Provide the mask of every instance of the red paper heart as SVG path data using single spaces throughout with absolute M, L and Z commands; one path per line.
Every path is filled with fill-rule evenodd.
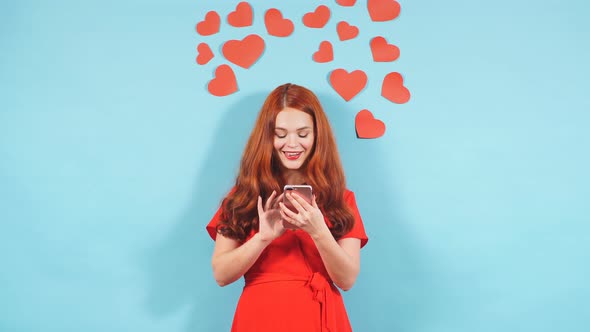
M 199 65 L 203 65 L 209 62 L 214 56 L 214 55 L 207 43 L 200 43 L 197 48 L 197 50 L 199 54 L 196 59 L 196 61 Z
M 219 66 L 216 68 L 214 77 L 208 84 L 208 90 L 212 95 L 219 96 L 226 96 L 235 92 L 238 90 L 235 74 L 229 65 L 224 64 Z
M 242 40 L 230 40 L 225 43 L 222 48 L 222 52 L 226 59 L 239 66 L 247 69 L 253 65 L 261 56 L 265 48 L 265 43 L 261 36 L 253 34 L 247 36 Z
M 380 22 L 392 20 L 396 18 L 399 15 L 401 8 L 398 2 L 394 0 L 368 0 L 368 9 L 371 19 L 376 22 Z
M 408 102 L 410 98 L 410 92 L 403 84 L 403 78 L 400 73 L 395 72 L 391 72 L 385 76 L 382 86 L 382 96 L 391 101 L 395 103 L 402 104 Z
M 333 88 L 344 100 L 348 101 L 355 97 L 359 92 L 363 90 L 367 83 L 367 76 L 364 72 L 360 70 L 356 70 L 350 73 L 343 69 L 337 69 L 332 71 L 330 75 L 330 82 Z
M 400 51 L 398 47 L 392 44 L 388 44 L 385 38 L 380 36 L 372 39 L 370 45 L 374 61 L 377 62 L 390 62 L 395 60 L 400 56 Z
M 303 24 L 310 28 L 321 28 L 325 26 L 328 21 L 330 17 L 330 10 L 326 5 L 321 5 L 316 8 L 317 9 L 313 12 L 308 13 L 303 16 Z
M 199 22 L 196 27 L 196 31 L 202 36 L 206 36 L 214 34 L 218 32 L 220 27 L 220 16 L 214 11 L 209 11 L 206 15 L 204 21 Z
M 375 119 L 372 113 L 368 110 L 365 109 L 356 114 L 355 121 L 355 126 L 358 138 L 372 139 L 380 137 L 385 133 L 385 125 L 382 121 Z
M 246 27 L 252 25 L 253 16 L 253 12 L 252 8 L 248 2 L 241 2 L 236 6 L 236 10 L 232 12 L 228 15 L 228 22 L 231 26 L 238 27 Z
M 352 26 L 347 23 L 348 22 L 342 21 L 337 24 L 337 32 L 340 40 L 342 41 L 351 39 L 355 38 L 358 34 L 359 30 L 356 26 Z
M 313 56 L 313 60 L 317 62 L 322 63 L 329 62 L 333 60 L 333 49 L 332 44 L 328 41 L 324 41 L 320 43 L 319 50 L 314 53 Z
M 342 6 L 353 6 L 355 4 L 356 0 L 336 0 L 337 3 Z
M 284 37 L 289 36 L 293 32 L 294 28 L 292 21 L 288 19 L 284 19 L 281 12 L 278 9 L 272 8 L 265 13 L 265 24 L 267 31 L 270 35 L 280 37 Z

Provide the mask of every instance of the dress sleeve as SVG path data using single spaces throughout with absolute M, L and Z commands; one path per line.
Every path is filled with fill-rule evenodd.
M 209 223 L 207 224 L 206 229 L 210 237 L 214 240 L 216 240 L 216 234 L 217 236 L 216 227 L 220 220 L 220 218 L 222 211 L 222 207 L 220 207 L 215 214 Z
M 206 229 L 210 237 L 214 240 L 216 240 L 217 233 L 216 228 L 216 227 L 220 221 L 222 212 L 222 206 L 221 204 L 219 208 L 217 211 L 208 224 L 207 223 Z M 226 197 L 232 194 L 237 190 L 234 186 L 229 192 Z
M 345 202 L 352 212 L 354 217 L 354 224 L 352 229 L 346 234 L 340 238 L 357 238 L 361 240 L 361 248 L 365 246 L 368 241 L 368 237 L 367 237 L 361 217 L 357 206 L 355 197 L 353 192 L 346 190 L 344 197 Z

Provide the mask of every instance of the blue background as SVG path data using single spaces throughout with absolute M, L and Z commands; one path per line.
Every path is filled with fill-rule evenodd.
M 363 0 L 352 7 L 340 7 L 333 1 L 254 1 L 254 26 L 239 29 L 229 26 L 225 18 L 239 1 L 113 1 L 2 1 L 0 15 L 0 331 L 228 331 L 243 281 L 219 289 L 213 280 L 210 265 L 213 243 L 203 229 L 232 183 L 244 144 L 265 95 L 284 81 L 302 84 L 317 92 L 334 126 L 350 189 L 355 192 L 370 240 L 362 252 L 362 270 L 355 287 L 344 295 L 354 331 L 586 331 L 590 323 L 590 241 L 589 112 L 590 7 L 586 1 L 459 1 L 402 1 L 402 15 L 392 22 L 371 23 Z M 241 38 L 256 32 L 267 41 L 263 57 L 248 70 L 232 65 L 238 79 L 239 92 L 222 98 L 209 95 L 205 88 L 216 66 L 226 62 L 218 53 L 224 40 Z M 369 77 L 368 87 L 348 103 L 328 86 L 327 73 L 336 68 L 363 69 Z M 381 77 L 392 71 L 401 72 L 413 96 L 407 104 L 393 104 L 380 96 Z M 354 131 L 354 115 L 367 108 L 388 127 L 385 136 L 374 140 L 358 140 Z M 268 37 L 263 22 L 264 11 L 274 6 L 295 22 L 295 33 L 287 38 Z M 368 46 L 370 38 L 381 35 L 401 49 L 400 59 L 391 63 L 373 63 Z M 332 17 L 323 30 L 304 28 L 300 18 L 321 3 L 332 8 Z M 210 9 L 222 14 L 221 32 L 213 36 L 199 37 L 194 27 Z M 310 60 L 322 39 L 334 43 L 335 61 L 323 65 Z M 341 19 L 360 27 L 358 38 L 340 43 L 334 28 Z M 217 56 L 206 66 L 196 65 L 196 45 L 207 41 Z

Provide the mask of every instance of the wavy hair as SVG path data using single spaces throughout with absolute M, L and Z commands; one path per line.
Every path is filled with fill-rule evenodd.
M 220 221 L 217 227 L 217 233 L 244 243 L 251 233 L 258 230 L 257 198 L 260 194 L 264 201 L 269 197 L 273 190 L 280 194 L 285 183 L 281 168 L 281 162 L 273 146 L 275 131 L 275 121 L 278 113 L 287 107 L 303 111 L 312 117 L 314 124 L 314 143 L 309 156 L 300 169 L 305 177 L 307 183 L 313 187 L 317 203 L 325 217 L 330 221 L 330 231 L 336 240 L 352 229 L 354 221 L 353 213 L 344 201 L 344 193 L 346 186 L 344 173 L 330 124 L 318 99 L 313 92 L 301 86 L 288 83 L 275 88 L 268 96 L 262 106 L 253 129 L 244 150 L 234 188 L 223 201 Z

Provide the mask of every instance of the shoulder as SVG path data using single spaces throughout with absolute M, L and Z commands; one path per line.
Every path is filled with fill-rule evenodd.
M 350 206 L 356 206 L 356 200 L 355 193 L 349 189 L 347 188 L 345 188 L 343 195 L 343 200 L 345 203 L 346 204 Z
M 354 198 L 355 195 L 354 192 L 347 188 L 345 188 L 343 195 L 343 196 L 345 200 L 347 199 Z

